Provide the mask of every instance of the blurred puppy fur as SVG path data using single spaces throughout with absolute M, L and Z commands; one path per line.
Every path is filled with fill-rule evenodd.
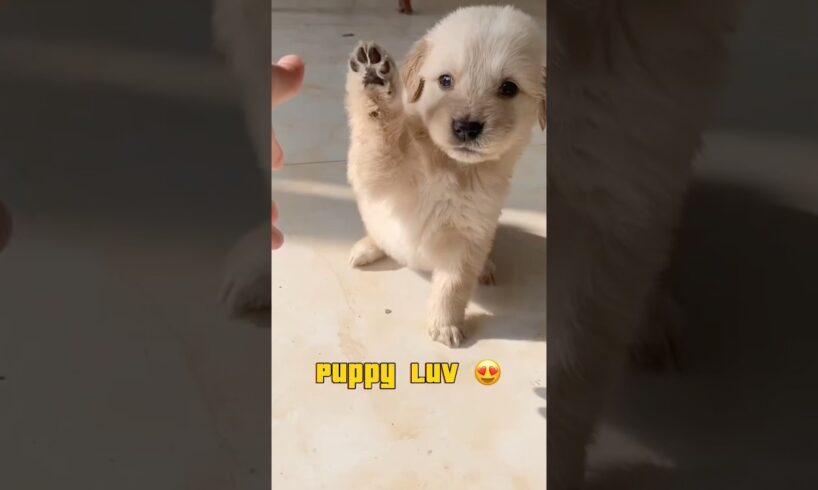
M 449 14 L 414 45 L 400 69 L 391 55 L 374 42 L 361 42 L 350 56 L 346 86 L 346 103 L 351 134 L 348 162 L 348 175 L 367 234 L 353 246 L 349 261 L 358 268 L 387 256 L 410 268 L 432 272 L 432 290 L 428 308 L 427 326 L 431 338 L 454 348 L 462 342 L 465 310 L 471 294 L 478 281 L 492 283 L 494 267 L 488 258 L 515 164 L 528 143 L 537 122 L 545 128 L 545 42 L 542 30 L 532 18 L 513 7 L 466 7 Z
M 736 22 L 740 1 L 669 0 L 663 1 L 551 0 L 548 13 L 549 52 L 548 217 L 548 489 L 575 490 L 584 487 L 586 449 L 607 396 L 627 358 L 628 348 L 642 327 L 648 331 L 657 325 L 644 324 L 655 285 L 666 262 L 691 170 L 691 164 L 723 78 L 727 62 L 727 37 Z

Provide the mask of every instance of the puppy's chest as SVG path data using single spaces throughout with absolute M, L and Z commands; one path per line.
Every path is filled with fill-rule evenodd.
M 498 189 L 488 189 L 483 185 L 466 185 L 454 176 L 437 175 L 432 178 L 425 178 L 406 184 L 402 192 L 387 194 L 385 198 L 368 201 L 360 208 L 368 231 L 384 250 L 395 259 L 412 267 L 427 270 L 433 269 L 439 260 L 438 253 L 442 244 L 457 240 L 479 243 L 490 237 L 496 225 L 503 199 L 502 195 L 491 195 L 491 191 L 497 192 Z
M 491 215 L 499 196 L 489 188 L 476 176 L 460 176 L 452 174 L 434 174 L 418 183 L 415 194 L 416 202 L 416 216 L 423 221 L 425 226 L 436 226 L 457 229 L 475 220 L 479 220 Z
M 444 232 L 448 237 L 453 231 L 459 236 L 469 240 L 477 240 L 491 231 L 496 224 L 504 197 L 502 186 L 495 182 L 473 175 L 465 176 L 452 173 L 437 173 L 425 175 L 414 182 L 408 200 L 403 202 L 384 203 L 380 219 L 391 222 L 384 228 L 391 228 L 408 244 L 422 248 L 424 243 L 437 241 Z

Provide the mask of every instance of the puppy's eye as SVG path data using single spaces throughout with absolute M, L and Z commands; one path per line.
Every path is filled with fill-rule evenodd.
M 445 89 L 449 89 L 453 87 L 453 85 L 454 81 L 452 76 L 447 74 L 446 74 L 439 76 L 439 83 L 441 87 Z
M 513 82 L 509 81 L 504 81 L 501 85 L 499 91 L 500 95 L 507 97 L 514 97 L 518 93 L 519 89 L 517 85 Z

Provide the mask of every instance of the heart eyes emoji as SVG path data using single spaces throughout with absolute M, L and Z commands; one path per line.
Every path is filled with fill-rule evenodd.
M 484 385 L 491 385 L 497 382 L 500 377 L 500 367 L 494 360 L 486 359 L 477 363 L 475 370 L 475 376 L 478 382 Z

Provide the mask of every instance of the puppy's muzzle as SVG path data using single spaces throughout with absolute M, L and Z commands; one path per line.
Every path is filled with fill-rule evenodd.
M 455 137 L 458 141 L 467 142 L 477 139 L 483 131 L 484 127 L 484 123 L 478 121 L 458 120 L 452 120 L 452 130 Z

